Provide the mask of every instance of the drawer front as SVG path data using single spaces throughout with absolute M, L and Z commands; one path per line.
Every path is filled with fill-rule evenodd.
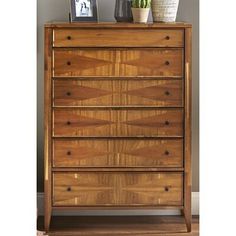
M 123 80 L 54 80 L 54 106 L 147 106 L 170 107 L 182 107 L 183 105 L 182 80 L 134 80 L 129 80 Z
M 95 76 L 113 76 L 117 77 L 122 76 L 126 77 L 139 76 L 175 76 L 179 77 L 183 75 L 183 49 L 126 49 L 122 50 L 118 49 L 70 49 L 56 49 L 53 51 L 54 59 L 54 68 L 53 73 L 54 77 L 76 77 L 80 76 L 84 77 Z
M 103 109 L 61 109 L 54 109 L 53 116 L 54 121 L 53 130 L 53 135 L 57 137 L 115 137 L 119 136 L 121 137 L 134 136 L 147 137 L 170 136 L 174 136 L 181 137 L 183 134 L 183 109 L 132 109 L 127 110 L 121 109 L 122 110 Z
M 183 167 L 183 141 L 181 140 L 142 140 L 136 139 L 132 140 L 128 139 L 111 139 L 85 140 L 53 140 L 53 163 L 54 167 Z
M 116 30 L 102 29 L 97 30 L 91 29 L 54 29 L 54 39 L 53 43 L 54 47 L 146 47 L 183 47 L 184 41 L 184 30 L 150 30 L 152 29 L 144 30 L 136 30 L 128 29 L 130 30 L 114 29 Z
M 183 204 L 182 199 L 182 192 L 183 178 L 182 173 L 162 173 L 153 172 L 155 173 L 141 172 L 142 173 L 134 172 L 123 172 L 119 173 L 115 172 L 65 172 L 61 173 L 59 172 L 53 174 L 53 205 L 56 206 L 122 206 L 131 206 L 144 205 L 159 206 L 163 205 L 174 206 L 179 206 Z

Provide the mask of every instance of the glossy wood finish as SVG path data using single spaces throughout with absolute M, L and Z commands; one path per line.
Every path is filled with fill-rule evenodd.
M 183 76 L 183 49 L 109 49 L 98 49 L 94 48 L 92 49 L 56 49 L 53 51 L 54 63 L 54 68 L 53 77 L 73 77 L 82 76 L 86 77 L 97 76 L 121 76 L 125 77 L 140 76 Z
M 53 128 L 53 136 L 56 137 L 137 137 L 183 137 L 183 109 L 124 109 L 120 110 L 114 109 L 66 109 L 58 108 L 53 110 L 53 117 L 54 121 Z
M 56 211 L 94 209 L 129 209 L 178 209 L 183 211 L 188 231 L 191 231 L 191 25 L 183 23 L 159 24 L 73 23 L 45 24 L 45 186 L 45 230 L 49 231 L 51 212 Z
M 84 139 L 71 140 L 63 139 L 57 139 L 53 141 L 53 159 L 54 167 L 127 167 L 165 167 L 183 167 L 183 143 L 182 139 L 173 140 L 171 139 L 163 139 L 159 140 L 153 139 L 113 139 L 94 139 L 96 140 Z
M 129 205 L 170 205 L 172 206 L 177 205 L 182 205 L 182 190 L 183 178 L 181 173 L 147 173 L 125 172 L 121 173 L 111 172 L 110 173 L 104 172 L 70 172 L 62 173 L 58 172 L 53 174 L 53 206 L 80 206 L 78 205 L 86 206 L 90 206 Z
M 79 79 L 75 80 L 54 80 L 54 106 L 146 106 L 169 107 L 183 107 L 183 93 L 182 88 L 183 80 L 160 80 L 148 79 L 144 80 L 140 79 L 120 79 L 108 80 L 104 78 L 95 80 L 94 79 L 88 80 Z
M 182 30 L 145 30 L 146 29 L 132 30 L 132 29 L 128 31 L 124 29 L 118 29 L 114 31 L 113 29 L 97 29 L 99 30 L 91 29 L 54 29 L 54 41 L 53 43 L 54 47 L 184 47 L 184 31 Z M 129 36 L 132 35 L 132 37 Z
M 162 22 L 156 23 L 139 23 L 137 24 L 124 22 L 126 23 L 106 22 L 100 22 L 96 23 L 92 22 L 75 22 L 71 23 L 65 22 L 49 22 L 45 24 L 46 29 L 47 28 L 58 29 L 58 28 L 69 29 L 73 28 L 76 29 L 114 29 L 114 31 L 118 29 L 128 29 L 126 30 L 135 29 L 145 29 L 149 30 L 154 29 L 158 30 L 165 29 L 170 29 L 174 30 L 179 29 L 185 29 L 190 28 L 193 26 L 190 24 L 185 22 L 161 23 Z
M 51 157 L 51 149 L 52 117 L 52 113 L 51 108 L 52 104 L 51 101 L 52 93 L 51 95 L 52 79 L 51 81 L 52 71 L 52 30 L 49 28 L 45 28 L 44 35 L 45 40 L 44 59 L 45 63 L 44 70 L 44 194 L 45 216 L 44 220 L 45 225 L 45 229 L 48 230 L 50 225 L 51 215 L 52 211 L 52 207 L 51 184 L 52 180 L 51 177 L 51 168 L 52 164 Z
M 74 167 L 70 168 L 66 167 L 54 167 L 52 168 L 53 172 L 65 172 L 69 171 L 74 172 L 91 172 L 91 170 L 97 172 L 122 172 L 126 171 L 133 172 L 174 172 L 183 172 L 185 168 L 181 167 L 111 167 Z
M 192 182 L 191 159 L 191 141 L 192 129 L 191 124 L 192 124 L 191 120 L 192 114 L 192 75 L 191 76 L 192 68 L 192 29 L 190 28 L 191 29 L 186 29 L 185 34 L 186 34 L 185 43 L 185 115 L 185 135 L 184 133 L 185 139 L 185 146 L 184 153 L 185 159 L 184 165 L 185 169 L 184 173 L 185 175 L 184 190 L 185 195 L 184 196 L 184 213 L 188 232 L 192 231 L 191 230 L 191 193 L 192 187 L 191 189 Z

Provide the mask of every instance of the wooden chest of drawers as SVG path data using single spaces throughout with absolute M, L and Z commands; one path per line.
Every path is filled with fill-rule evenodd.
M 143 24 L 73 23 L 45 24 L 45 230 L 49 230 L 51 215 L 53 210 L 84 209 L 165 209 L 174 208 L 179 209 L 184 214 L 188 231 L 191 230 L 191 51 L 191 25 L 183 23 L 169 24 Z

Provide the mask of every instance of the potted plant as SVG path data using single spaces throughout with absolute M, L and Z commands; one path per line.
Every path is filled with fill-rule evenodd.
M 132 0 L 132 10 L 133 18 L 135 23 L 147 23 L 149 12 L 150 12 L 151 0 Z
M 156 22 L 175 22 L 177 14 L 179 4 L 179 0 L 152 0 L 152 9 L 153 21 Z

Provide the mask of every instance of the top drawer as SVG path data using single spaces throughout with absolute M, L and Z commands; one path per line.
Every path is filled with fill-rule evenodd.
M 56 47 L 183 47 L 184 43 L 184 30 L 165 30 L 135 29 L 130 29 L 126 30 L 122 29 L 98 29 L 55 29 L 53 33 L 53 46 Z

